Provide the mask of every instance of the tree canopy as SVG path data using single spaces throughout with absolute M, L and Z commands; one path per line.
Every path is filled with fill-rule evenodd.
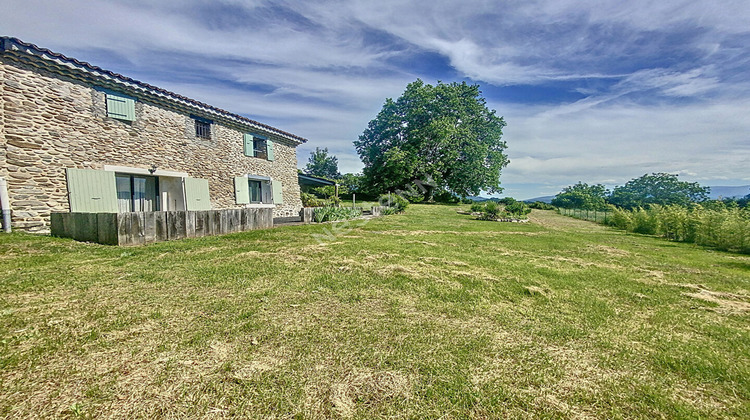
M 558 193 L 551 202 L 552 205 L 564 208 L 572 208 L 590 210 L 598 210 L 606 208 L 606 203 L 608 192 L 603 184 L 598 184 L 590 185 L 580 182 L 564 188 L 562 192 Z
M 692 202 L 698 202 L 707 200 L 710 188 L 702 187 L 697 183 L 678 181 L 678 175 L 665 173 L 654 173 L 644 175 L 628 182 L 623 186 L 615 187 L 610 197 L 610 202 L 615 205 L 630 209 L 638 207 L 644 207 L 651 204 L 666 205 L 686 205 Z
M 354 143 L 358 153 L 364 164 L 363 176 L 370 189 L 384 191 L 404 188 L 417 180 L 430 180 L 423 184 L 425 196 L 430 196 L 435 188 L 444 189 L 461 196 L 478 195 L 483 190 L 491 193 L 502 191 L 499 180 L 501 171 L 509 162 L 504 152 L 506 145 L 502 138 L 502 130 L 506 123 L 487 107 L 478 85 L 439 82 L 434 87 L 419 80 L 409 84 L 398 100 L 386 99 L 382 109 Z
M 306 174 L 329 179 L 336 179 L 340 177 L 337 157 L 333 156 L 329 156 L 328 148 L 322 148 L 317 147 L 313 153 L 312 151 L 305 169 Z

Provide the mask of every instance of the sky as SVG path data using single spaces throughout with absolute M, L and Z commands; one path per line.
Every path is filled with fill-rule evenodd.
M 408 83 L 420 78 L 428 83 L 462 81 L 479 85 L 489 106 L 507 121 L 504 133 L 510 163 L 500 175 L 504 195 L 521 199 L 554 194 L 578 181 L 615 186 L 650 172 L 678 173 L 682 180 L 708 185 L 750 185 L 750 5 L 747 0 L 686 1 L 532 0 L 486 1 L 461 0 L 393 1 L 127 0 L 0 0 L 0 35 L 10 36 L 265 123 L 310 140 L 298 148 L 298 163 L 302 169 L 315 147 L 326 148 L 338 158 L 340 172 L 361 172 L 362 166 L 353 144 L 388 98 L 398 99 Z

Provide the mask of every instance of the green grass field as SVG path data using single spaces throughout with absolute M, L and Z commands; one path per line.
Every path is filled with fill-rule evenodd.
M 340 225 L 308 225 L 128 248 L 109 247 L 25 234 L 0 235 L 0 417 L 13 418 L 219 418 L 236 416 L 258 418 L 552 418 L 750 418 L 750 257 L 626 233 L 548 212 L 534 211 L 528 224 L 481 222 L 455 212 L 460 207 L 413 205 L 403 214 Z

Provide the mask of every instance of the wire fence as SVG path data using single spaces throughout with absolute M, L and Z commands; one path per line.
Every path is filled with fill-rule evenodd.
M 612 212 L 608 210 L 590 210 L 576 209 L 558 208 L 558 212 L 561 214 L 579 219 L 592 221 L 606 224 L 609 218 L 611 218 Z

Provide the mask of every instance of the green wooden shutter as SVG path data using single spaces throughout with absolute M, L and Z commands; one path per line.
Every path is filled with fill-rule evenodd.
M 194 178 L 184 178 L 186 205 L 187 211 L 207 210 L 211 210 L 211 206 L 209 192 L 208 181 L 204 179 Z
M 70 212 L 97 213 L 118 213 L 117 194 L 114 172 L 86 169 L 72 169 L 66 169 L 70 208 Z
M 270 140 L 268 140 L 266 141 L 267 145 L 267 159 L 270 161 L 274 161 L 274 145 L 272 141 Z
M 248 178 L 244 177 L 235 177 L 234 182 L 236 202 L 238 204 L 250 204 L 250 199 Z
M 108 117 L 129 121 L 135 121 L 135 99 L 122 95 L 111 93 L 106 93 L 106 97 L 107 113 Z
M 272 182 L 273 204 L 283 204 L 282 182 L 274 180 Z
M 252 134 L 246 134 L 248 133 L 244 134 L 243 147 L 244 155 L 246 156 L 253 157 L 254 155 L 254 143 L 253 141 L 254 139 Z

